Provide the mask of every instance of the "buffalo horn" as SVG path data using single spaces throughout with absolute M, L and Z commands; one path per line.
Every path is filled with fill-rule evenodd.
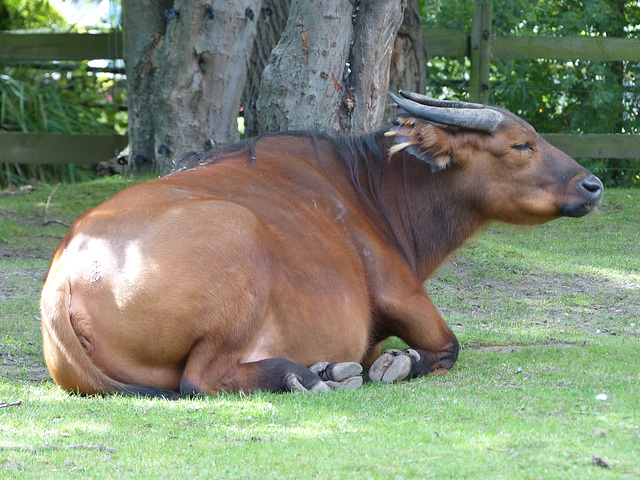
M 491 133 L 504 117 L 498 111 L 479 104 L 438 100 L 410 92 L 400 91 L 401 97 L 389 92 L 392 99 L 403 109 L 413 115 L 431 122 L 473 130 Z

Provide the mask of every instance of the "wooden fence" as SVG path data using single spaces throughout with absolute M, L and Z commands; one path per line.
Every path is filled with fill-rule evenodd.
M 605 37 L 553 37 L 531 36 L 526 37 L 506 36 L 496 36 L 491 33 L 492 19 L 492 2 L 474 2 L 474 12 L 471 34 L 451 29 L 423 29 L 428 56 L 457 57 L 469 57 L 471 62 L 470 71 L 470 96 L 473 101 L 486 104 L 488 99 L 490 64 L 492 60 L 537 59 L 563 60 L 618 61 L 640 62 L 640 40 Z M 640 134 L 542 134 L 547 140 L 573 157 L 582 158 L 607 158 L 636 159 L 640 158 Z
M 529 37 L 497 36 L 491 35 L 492 2 L 475 2 L 472 33 L 443 29 L 425 29 L 424 33 L 429 56 L 458 57 L 468 56 L 471 60 L 470 83 L 472 99 L 486 104 L 489 88 L 489 70 L 491 59 L 537 59 L 576 60 L 623 61 L 640 62 L 640 40 L 597 37 Z M 64 163 L 91 164 L 112 158 L 128 144 L 127 137 L 116 135 L 0 132 L 0 163 L 43 164 L 59 164 Z M 0 32 L 0 62 L 18 62 L 105 59 L 122 59 L 122 33 L 84 34 L 63 33 L 57 34 L 20 34 Z M 640 135 L 606 134 L 572 135 L 560 134 L 543 134 L 544 137 L 570 155 L 579 158 L 611 158 L 634 159 L 640 158 Z
M 0 132 L 0 163 L 39 164 L 95 164 L 115 157 L 128 143 L 128 137 L 114 134 L 64 134 L 40 132 Z M 14 33 L 0 32 L 0 63 L 20 62 L 107 59 L 122 59 L 122 36 L 120 32 L 91 34 L 61 33 Z

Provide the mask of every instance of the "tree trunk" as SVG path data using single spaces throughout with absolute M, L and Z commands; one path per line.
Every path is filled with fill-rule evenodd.
M 341 125 L 344 129 L 356 132 L 362 132 L 374 130 L 379 126 L 383 119 L 389 84 L 390 68 L 394 45 L 403 17 L 404 1 L 370 0 L 360 2 L 359 7 L 356 11 L 350 62 L 352 71 L 351 76 L 347 78 L 347 88 L 353 92 L 354 105 L 352 111 L 345 109 Z
M 154 159 L 154 131 L 152 95 L 156 70 L 153 60 L 153 53 L 162 40 L 166 26 L 165 11 L 171 6 L 171 0 L 166 0 L 154 2 L 141 2 L 133 0 L 123 0 L 123 14 L 122 19 L 124 35 L 124 46 L 125 68 L 128 81 L 128 122 L 129 144 L 128 169 L 130 173 L 151 169 Z
M 365 0 L 353 3 L 348 0 L 293 0 L 288 21 L 279 44 L 275 47 L 263 74 L 257 106 L 260 131 L 273 131 L 306 128 L 334 131 L 368 131 L 378 126 L 382 119 L 389 78 L 389 68 L 393 44 L 402 20 L 403 0 Z
M 341 86 L 349 51 L 352 8 L 348 0 L 310 0 L 306 1 L 294 0 L 291 5 L 288 21 L 280 41 L 273 51 L 263 73 L 257 105 L 259 127 L 262 132 L 305 128 L 334 129 L 341 98 Z
M 408 0 L 402 28 L 403 1 L 297 0 L 248 1 L 242 4 L 217 0 L 212 3 L 163 0 L 144 2 L 123 0 L 123 20 L 125 35 L 125 56 L 129 88 L 130 172 L 153 170 L 159 174 L 168 173 L 176 157 L 185 151 L 207 149 L 237 140 L 236 118 L 242 104 L 245 117 L 245 136 L 253 136 L 259 132 L 306 128 L 362 132 L 375 129 L 382 121 L 391 70 L 393 89 L 424 90 L 424 50 L 416 0 Z
M 412 91 L 424 94 L 426 87 L 426 54 L 424 38 L 419 9 L 418 0 L 407 0 L 402 23 L 394 44 L 390 70 L 390 77 L 389 90 L 395 92 L 401 89 Z M 395 106 L 393 102 L 387 102 L 384 118 L 385 123 L 391 122 L 395 115 Z
M 259 133 L 257 113 L 256 107 L 259 94 L 261 78 L 272 51 L 280 39 L 285 28 L 289 14 L 291 0 L 264 0 L 261 13 L 248 70 L 248 76 L 245 86 L 242 103 L 244 122 L 244 137 L 249 138 L 255 136 Z
M 130 111 L 130 164 L 134 170 L 143 170 L 153 163 L 155 172 L 162 175 L 169 172 L 177 156 L 186 151 L 208 149 L 238 140 L 237 121 L 250 53 L 256 31 L 256 17 L 260 12 L 261 1 L 230 2 L 219 0 L 140 2 L 124 0 L 125 58 L 129 83 Z

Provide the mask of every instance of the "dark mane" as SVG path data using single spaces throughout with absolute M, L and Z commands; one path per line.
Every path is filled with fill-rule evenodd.
M 348 134 L 335 134 L 313 131 L 285 131 L 274 133 L 268 133 L 214 150 L 201 152 L 187 152 L 178 157 L 174 165 L 173 173 L 221 162 L 228 153 L 243 151 L 247 151 L 251 162 L 259 161 L 255 154 L 255 146 L 261 139 L 274 136 L 284 136 L 308 138 L 316 145 L 321 141 L 326 141 L 334 145 L 336 153 L 343 162 L 353 184 L 360 194 L 367 198 L 371 195 L 376 199 L 385 164 L 385 153 L 383 145 L 384 131 L 379 131 L 360 135 Z M 366 183 L 362 184 L 364 178 Z
M 186 152 L 180 155 L 174 162 L 174 166 L 171 173 L 175 173 L 200 167 L 201 166 L 218 163 L 224 159 L 225 154 L 233 152 L 237 152 L 245 149 L 249 151 L 252 159 L 255 159 L 255 153 L 254 148 L 257 138 L 253 138 L 212 150 L 199 152 L 193 151 Z
M 337 153 L 347 169 L 351 181 L 361 196 L 368 199 L 371 194 L 376 202 L 378 202 L 379 188 L 385 168 L 386 153 L 383 146 L 384 130 L 358 135 L 335 135 L 331 139 Z M 363 179 L 366 179 L 366 184 L 363 184 Z

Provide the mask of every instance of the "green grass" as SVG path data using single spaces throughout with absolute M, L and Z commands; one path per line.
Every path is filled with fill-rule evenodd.
M 0 410 L 0 449 L 0 478 L 65 478 L 374 479 L 452 478 L 467 479 L 597 479 L 640 478 L 640 222 L 640 191 L 608 190 L 599 212 L 579 220 L 565 219 L 528 230 L 496 225 L 467 245 L 426 284 L 429 291 L 465 347 L 455 368 L 446 375 L 419 379 L 394 385 L 366 384 L 361 390 L 320 395 L 286 394 L 224 395 L 171 402 L 131 398 L 82 398 L 65 395 L 49 379 L 42 360 L 38 315 L 39 292 L 50 255 L 67 228 L 58 224 L 41 225 L 51 187 L 41 186 L 29 194 L 0 197 L 0 402 L 23 402 Z M 130 184 L 130 180 L 112 179 L 61 187 L 52 198 L 48 217 L 70 224 L 81 212 Z M 594 453 L 608 462 L 609 469 L 594 464 Z M 402 347 L 401 342 L 393 338 L 387 345 Z M 494 351 L 481 346 L 509 345 Z M 102 445 L 109 450 L 81 448 Z M 14 449 L 32 446 L 33 451 Z

